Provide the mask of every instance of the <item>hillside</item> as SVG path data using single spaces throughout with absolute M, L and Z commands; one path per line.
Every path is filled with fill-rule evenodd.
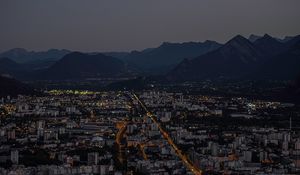
M 140 52 L 134 51 L 124 57 L 123 60 L 127 62 L 131 67 L 135 68 L 141 72 L 151 74 L 158 74 L 165 73 L 172 69 L 179 63 L 186 58 L 192 58 L 206 53 L 218 48 L 222 45 L 213 41 L 207 41 L 202 43 L 200 42 L 176 43 L 164 43 L 156 48 L 146 49 Z
M 89 54 L 85 54 L 78 52 L 73 52 L 68 54 L 58 61 L 55 64 L 41 72 L 37 79 L 63 80 L 68 79 L 76 79 L 97 78 L 102 78 L 113 77 L 118 76 L 125 72 L 125 64 L 119 59 L 101 54 L 97 54 L 93 55 Z
M 36 94 L 36 93 L 33 89 L 26 85 L 14 79 L 2 76 L 0 76 L 0 97 L 5 97 L 9 95 L 12 96 L 16 96 L 21 94 L 25 95 L 29 95 Z
M 252 70 L 256 68 L 258 63 L 262 61 L 263 54 L 257 49 L 255 47 L 252 43 L 242 36 L 238 35 L 229 41 L 224 45 L 220 48 L 216 50 L 190 60 L 185 60 L 179 64 L 176 68 L 171 71 L 167 76 L 170 80 L 181 81 L 195 81 L 203 79 L 213 79 L 223 77 L 234 78 L 238 78 L 244 75 L 249 74 Z
M 9 58 L 18 63 L 24 63 L 33 61 L 37 60 L 50 59 L 53 61 L 59 60 L 61 58 L 65 55 L 69 53 L 70 53 L 70 51 L 63 49 L 62 50 L 56 49 L 50 49 L 46 51 L 27 51 L 26 49 L 20 48 L 16 48 L 0 53 L 0 59 L 1 57 L 5 57 Z
M 299 47 L 300 37 L 297 36 L 284 43 L 280 42 L 276 39 L 268 35 L 265 35 L 252 42 L 241 36 L 236 36 L 225 44 L 220 48 L 216 50 L 195 58 L 193 59 L 187 59 L 183 61 L 174 69 L 167 74 L 167 78 L 172 81 L 197 81 L 207 79 L 256 79 L 292 80 L 300 75 L 300 60 Z

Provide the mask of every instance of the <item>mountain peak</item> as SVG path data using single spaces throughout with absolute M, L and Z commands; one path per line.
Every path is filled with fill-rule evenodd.
M 273 37 L 266 33 L 267 34 L 264 34 L 263 38 L 273 38 Z
M 218 42 L 210 40 L 206 40 L 202 43 L 205 44 L 220 44 Z
M 258 39 L 262 37 L 262 36 L 251 34 L 248 38 L 249 41 L 254 42 Z
M 276 55 L 284 50 L 284 44 L 279 41 L 271 36 L 267 34 L 264 35 L 264 36 L 258 39 L 254 42 L 255 47 L 259 49 L 265 56 L 270 57 Z
M 270 39 L 272 38 L 273 39 L 275 38 L 273 37 L 266 33 L 267 34 L 265 34 L 262 36 L 251 34 L 248 38 L 248 40 L 254 43 L 255 42 L 260 39 L 264 38 L 267 39 L 267 38 Z
M 266 44 L 270 44 L 271 42 L 276 43 L 280 43 L 278 40 L 267 34 L 264 35 L 264 36 L 258 39 L 253 43 L 257 44 L 259 43 Z
M 239 60 L 245 63 L 255 62 L 259 61 L 259 59 L 262 55 L 260 51 L 255 48 L 254 44 L 242 36 L 241 35 L 237 35 L 229 41 L 222 47 L 220 48 L 219 53 L 225 57 L 223 58 L 229 59 L 236 58 L 234 59 Z
M 248 40 L 246 38 L 239 34 L 234 37 L 231 39 L 244 39 Z
M 277 40 L 268 34 L 264 34 L 263 37 L 260 38 L 255 41 L 264 40 Z
M 99 53 L 100 54 L 87 54 L 79 52 L 73 52 L 66 55 L 61 59 L 53 65 L 47 69 L 41 77 L 41 78 L 52 79 L 78 79 L 106 77 L 112 77 L 117 76 L 125 72 L 125 67 L 124 63 L 120 60 L 116 58 Z
M 244 37 L 240 35 L 238 35 L 234 37 L 225 44 L 225 45 L 239 43 L 240 44 L 244 43 L 248 43 L 249 41 Z
M 248 40 L 242 36 L 241 35 L 237 35 L 226 43 L 223 48 L 230 48 L 228 47 L 237 49 L 246 48 L 252 48 L 252 43 Z

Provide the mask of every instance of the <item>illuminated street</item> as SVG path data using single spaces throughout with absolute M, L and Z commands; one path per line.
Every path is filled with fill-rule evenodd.
M 187 156 L 182 153 L 174 143 L 171 138 L 166 131 L 163 130 L 163 129 L 154 117 L 155 117 L 147 108 L 143 103 L 138 97 L 137 95 L 133 93 L 134 98 L 136 99 L 145 111 L 147 116 L 157 125 L 159 129 L 163 136 L 173 148 L 178 156 L 189 169 L 191 171 L 195 174 L 197 175 L 201 175 L 202 173 L 203 172 L 196 167 L 193 164 L 187 157 Z

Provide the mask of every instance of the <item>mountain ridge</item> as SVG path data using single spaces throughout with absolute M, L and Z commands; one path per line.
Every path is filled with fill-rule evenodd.
M 226 43 L 223 46 L 216 50 L 205 54 L 201 56 L 191 59 L 182 61 L 179 65 L 167 74 L 167 78 L 172 81 L 197 81 L 205 79 L 228 78 L 238 79 L 239 78 L 245 78 L 249 77 L 254 78 L 250 75 L 254 72 L 262 69 L 263 65 L 271 64 L 275 60 L 275 56 L 286 51 L 288 47 L 290 48 L 293 43 L 297 42 L 299 37 L 297 36 L 284 44 L 281 43 L 269 35 L 265 35 L 253 43 L 248 40 L 240 35 L 237 35 Z M 298 55 L 294 55 L 288 54 L 295 59 L 291 59 L 296 66 L 300 66 L 297 62 Z
M 163 42 L 159 47 L 155 48 L 148 49 L 141 51 L 134 51 L 127 55 L 125 57 L 123 60 L 133 67 L 135 67 L 142 72 L 145 72 L 154 74 L 165 73 L 185 58 L 191 58 L 205 53 L 220 47 L 221 44 L 213 41 L 208 41 L 204 42 L 195 42 L 175 43 Z
M 65 49 L 50 49 L 46 51 L 27 51 L 26 49 L 22 48 L 14 48 L 1 53 L 0 52 L 0 57 L 6 57 L 11 59 L 18 63 L 25 63 L 31 61 L 33 61 L 39 59 L 48 59 L 57 60 L 61 58 L 65 55 L 69 53 L 70 53 L 70 51 Z
M 93 54 L 95 55 L 80 53 L 82 52 L 73 52 L 66 55 L 61 59 L 53 65 L 42 72 L 39 78 L 42 79 L 82 79 L 87 78 L 104 77 L 117 76 L 125 71 L 125 64 L 120 60 L 116 58 L 104 55 L 105 54 Z

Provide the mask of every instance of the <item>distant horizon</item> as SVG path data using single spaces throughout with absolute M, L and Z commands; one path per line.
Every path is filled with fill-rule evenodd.
M 155 46 L 146 47 L 141 49 L 122 50 L 103 50 L 105 51 L 97 50 L 76 50 L 65 48 L 56 48 L 40 49 L 30 49 L 23 47 L 15 47 L 5 50 L 1 51 L 0 49 L 0 54 L 14 49 L 24 49 L 29 52 L 45 52 L 53 49 L 58 50 L 67 50 L 73 52 L 90 52 L 88 53 L 97 52 L 101 53 L 108 52 L 129 52 L 127 53 L 134 51 L 142 51 L 146 49 L 152 48 L 156 48 L 160 46 L 164 43 L 178 43 L 180 44 L 193 42 L 196 43 L 202 43 L 206 41 L 214 41 L 221 44 L 225 44 L 227 42 L 231 39 L 238 35 L 240 35 L 247 39 L 252 35 L 263 37 L 265 34 L 269 35 L 274 38 L 279 39 L 283 39 L 287 37 L 294 37 L 300 35 L 300 34 L 293 35 L 275 36 L 272 35 L 267 33 L 263 33 L 261 34 L 250 34 L 247 36 L 239 34 L 237 34 L 233 36 L 227 40 L 222 42 L 214 40 L 208 39 L 206 39 L 202 41 L 197 41 L 195 40 L 178 42 L 170 41 L 163 41 L 159 44 Z
M 166 0 L 162 1 L 154 0 L 150 1 L 146 0 L 115 1 L 93 0 L 88 1 L 76 0 L 53 0 L 49 1 L 29 0 L 24 1 L 12 0 L 0 0 L 0 21 L 1 26 L 0 33 L 0 52 L 8 50 L 12 48 L 24 48 L 28 50 L 46 50 L 50 48 L 61 48 L 85 52 L 102 51 L 100 52 L 123 51 L 142 50 L 146 48 L 152 48 L 164 42 L 181 42 L 213 40 L 223 44 L 235 35 L 239 34 L 246 37 L 252 34 L 262 35 L 266 33 L 275 37 L 293 36 L 299 34 L 300 28 L 300 13 L 299 9 L 300 5 L 300 0 L 225 0 L 189 0 L 185 1 L 179 0 Z

